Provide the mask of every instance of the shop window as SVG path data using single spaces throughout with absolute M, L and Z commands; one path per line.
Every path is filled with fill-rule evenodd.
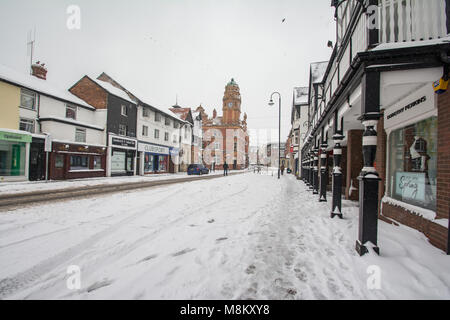
M 19 130 L 26 131 L 32 133 L 34 133 L 34 120 L 22 118 L 20 119 Z
M 36 93 L 26 89 L 21 89 L 21 107 L 33 110 L 36 110 Z
M 97 170 L 101 170 L 102 168 L 102 164 L 101 157 L 99 156 L 94 156 L 93 159 L 93 169 Z
M 26 145 L 25 143 L 21 143 L 5 141 L 0 141 L 0 176 L 25 176 Z
M 119 125 L 119 130 L 118 134 L 122 136 L 127 136 L 127 133 L 128 129 L 126 125 L 120 124 Z
M 146 153 L 144 157 L 144 172 L 146 173 L 150 173 L 154 172 L 154 155 L 152 155 L 148 153 Z
M 89 168 L 89 157 L 87 156 L 78 155 L 74 155 L 70 157 L 70 170 L 73 171 L 88 170 Z
M 154 137 L 155 139 L 159 139 L 159 135 L 160 131 L 157 129 L 155 129 L 154 133 Z
M 111 169 L 112 173 L 122 173 L 126 172 L 126 152 L 117 150 L 113 150 L 113 152 L 111 158 Z
M 75 128 L 75 142 L 87 143 L 86 142 L 86 129 Z
M 76 106 L 67 105 L 66 108 L 66 118 L 76 120 L 77 108 Z
M 158 156 L 159 160 L 158 167 L 158 171 L 161 172 L 166 172 L 167 170 L 167 156 Z
M 427 209 L 432 210 L 436 210 L 437 162 L 437 118 L 433 117 L 392 132 L 389 138 L 389 175 L 388 188 L 389 196 L 400 201 Z
M 60 154 L 57 154 L 55 157 L 55 168 L 58 169 L 62 169 L 64 166 L 64 156 Z
M 165 141 L 169 141 L 169 133 L 167 132 L 165 132 Z
M 148 126 L 143 126 L 142 131 L 142 135 L 146 137 L 148 136 Z

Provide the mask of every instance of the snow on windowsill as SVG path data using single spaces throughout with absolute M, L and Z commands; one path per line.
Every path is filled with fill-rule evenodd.
M 400 207 L 414 214 L 423 218 L 439 224 L 442 224 L 439 222 L 437 222 L 436 218 L 436 214 L 434 211 L 426 209 L 416 206 L 385 196 L 382 200 L 382 203 L 387 203 L 394 206 Z M 448 228 L 448 222 L 447 224 L 446 228 L 447 226 Z M 439 219 L 442 220 L 444 219 Z

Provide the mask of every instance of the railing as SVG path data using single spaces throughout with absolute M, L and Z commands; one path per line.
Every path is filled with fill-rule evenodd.
M 441 38 L 447 36 L 446 9 L 445 0 L 379 0 L 380 43 L 390 43 L 428 40 Z

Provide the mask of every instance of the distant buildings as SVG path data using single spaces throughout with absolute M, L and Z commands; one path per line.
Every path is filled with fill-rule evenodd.
M 118 80 L 104 73 L 96 77 L 84 76 L 68 90 L 62 90 L 47 81 L 47 69 L 44 64 L 37 63 L 32 66 L 32 75 L 19 73 L 0 65 L 0 104 L 2 112 L 0 119 L 0 181 L 37 180 L 50 179 L 54 180 L 129 175 L 146 175 L 186 171 L 189 164 L 204 162 L 203 137 L 205 132 L 215 136 L 213 155 L 219 169 L 225 159 L 233 169 L 244 169 L 248 162 L 248 137 L 246 133 L 246 116 L 240 121 L 240 100 L 239 89 L 233 80 L 228 86 L 224 100 L 224 118 L 209 120 L 201 106 L 194 112 L 189 108 L 173 107 L 166 111 L 152 105 Z M 204 119 L 208 128 L 216 130 L 204 130 Z M 228 129 L 232 129 L 231 136 L 227 138 Z M 223 132 L 224 140 L 219 139 Z
M 245 113 L 241 121 L 241 99 L 240 90 L 238 85 L 233 79 L 226 85 L 223 101 L 223 116 L 218 116 L 216 109 L 210 119 L 202 106 L 198 107 L 196 111 L 201 115 L 203 128 L 203 161 L 207 167 L 214 169 L 223 169 L 223 164 L 227 162 L 230 169 L 235 170 L 243 169 L 248 167 L 249 163 L 248 152 L 249 154 L 249 139 L 247 131 L 247 116 Z

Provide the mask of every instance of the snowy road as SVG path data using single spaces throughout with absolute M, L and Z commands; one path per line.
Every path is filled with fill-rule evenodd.
M 428 244 L 424 236 L 414 230 L 404 227 L 397 227 L 380 222 L 379 236 L 382 253 L 380 257 L 370 254 L 360 259 L 354 249 L 357 232 L 357 208 L 350 202 L 344 201 L 345 220 L 330 220 L 328 203 L 317 203 L 317 197 L 307 192 L 303 184 L 292 177 L 284 177 L 280 182 L 273 176 L 249 174 L 206 181 L 200 181 L 81 200 L 75 200 L 0 213 L 0 299 L 233 299 L 408 299 L 423 298 L 450 299 L 450 257 Z M 71 291 L 66 284 L 68 277 L 67 268 L 73 265 L 81 267 L 81 289 Z M 368 270 L 369 266 L 378 266 L 381 272 L 381 290 L 367 289 Z

